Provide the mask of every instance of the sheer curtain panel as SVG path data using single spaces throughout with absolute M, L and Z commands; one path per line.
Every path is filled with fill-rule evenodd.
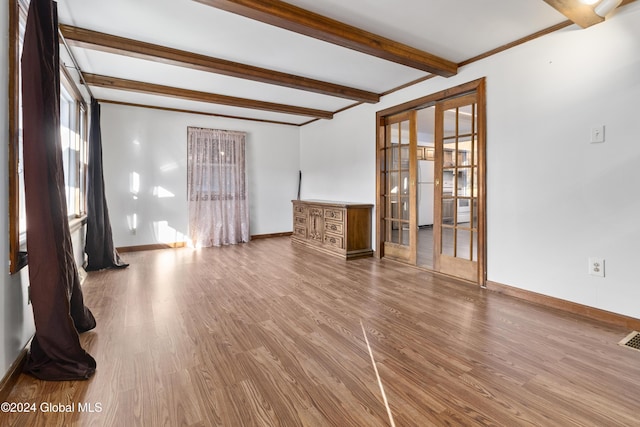
M 188 127 L 188 192 L 189 214 L 189 235 L 191 243 L 196 247 L 221 246 L 249 241 L 249 215 L 245 166 L 245 147 L 246 133 L 240 132 Z

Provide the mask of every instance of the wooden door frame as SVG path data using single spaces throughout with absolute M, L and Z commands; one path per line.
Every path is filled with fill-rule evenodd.
M 484 287 L 486 280 L 486 255 L 487 251 L 486 230 L 486 107 L 486 79 L 484 77 L 473 81 L 391 107 L 387 108 L 376 113 L 376 246 L 376 257 L 380 258 L 384 256 L 383 231 L 384 207 L 383 203 L 384 183 L 381 179 L 381 175 L 384 159 L 381 155 L 385 142 L 385 117 L 398 114 L 405 111 L 414 110 L 451 98 L 473 92 L 477 92 L 478 118 L 478 175 L 484 177 L 479 184 L 478 212 L 483 214 L 478 219 L 478 284 Z

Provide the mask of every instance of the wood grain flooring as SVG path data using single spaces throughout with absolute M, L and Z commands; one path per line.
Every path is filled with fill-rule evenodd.
M 35 404 L 38 410 L 27 413 L 0 413 L 0 426 L 387 426 L 391 424 L 363 334 L 364 327 L 395 426 L 640 426 L 640 352 L 616 345 L 628 331 L 433 276 L 424 271 L 373 258 L 346 261 L 291 244 L 288 237 L 252 241 L 244 245 L 196 250 L 186 248 L 128 253 L 123 258 L 131 264 L 128 269 L 90 273 L 84 285 L 85 299 L 98 321 L 98 328 L 81 336 L 83 346 L 98 360 L 96 376 L 84 382 L 43 382 L 22 374 L 7 401 Z M 48 404 L 75 405 L 70 412 L 44 412 Z

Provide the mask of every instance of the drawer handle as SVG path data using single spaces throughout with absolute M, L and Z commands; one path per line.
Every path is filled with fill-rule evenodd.
M 337 231 L 335 230 L 337 230 L 337 226 L 335 225 L 331 225 L 331 230 Z

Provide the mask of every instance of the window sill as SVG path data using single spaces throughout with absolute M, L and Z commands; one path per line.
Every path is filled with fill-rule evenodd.
M 20 234 L 20 251 L 18 257 L 17 268 L 13 274 L 18 272 L 28 264 L 28 254 L 26 250 L 27 243 L 26 238 L 26 232 Z M 69 229 L 71 234 L 79 230 L 83 226 L 87 223 L 87 216 L 83 214 L 83 216 L 71 218 L 69 220 Z
M 73 233 L 80 229 L 81 227 L 87 223 L 87 217 L 88 216 L 84 215 L 83 216 L 71 218 L 69 221 L 69 225 L 70 233 Z

